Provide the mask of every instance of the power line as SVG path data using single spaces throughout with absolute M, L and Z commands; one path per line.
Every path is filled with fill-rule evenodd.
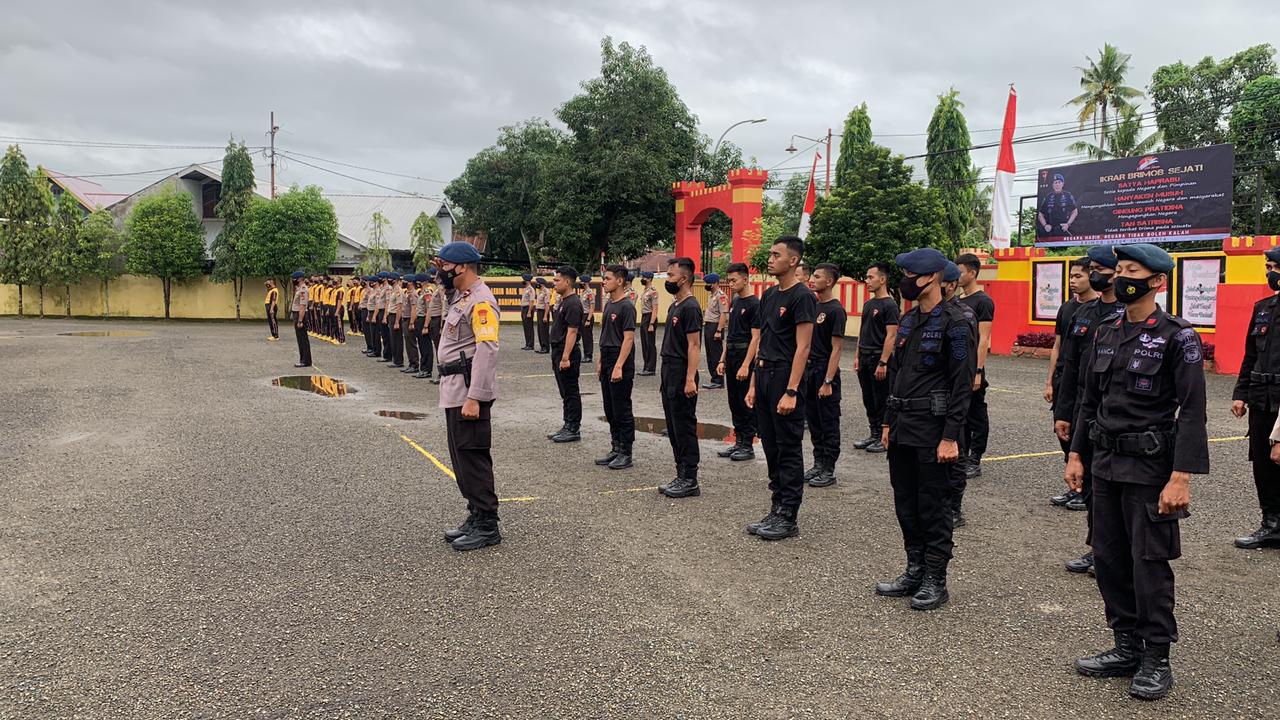
M 305 166 L 351 180 L 394 192 L 408 196 L 440 201 L 442 199 L 438 197 L 429 196 L 384 185 L 362 178 L 350 175 L 309 163 L 283 151 L 277 150 L 277 154 Z
M 85 140 L 54 139 L 12 136 L 0 136 L 0 140 L 14 142 L 22 142 L 30 144 L 75 147 L 86 147 L 124 149 L 161 149 L 184 150 L 222 150 L 225 146 L 166 144 L 131 142 L 109 142 Z M 255 146 L 251 149 L 260 149 L 260 146 Z
M 296 156 L 310 159 L 334 165 L 391 176 L 446 185 L 450 182 L 441 180 L 377 169 L 343 162 L 292 151 L 288 152 Z M 282 154 L 287 151 L 280 150 Z

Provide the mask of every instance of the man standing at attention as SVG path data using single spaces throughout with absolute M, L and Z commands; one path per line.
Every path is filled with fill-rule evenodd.
M 590 363 L 594 357 L 594 318 L 596 298 L 596 292 L 590 285 L 592 278 L 590 274 L 583 274 L 579 279 L 581 285 L 580 296 L 584 311 L 584 317 L 582 329 L 582 343 L 583 361 Z
M 594 463 L 617 470 L 633 466 L 632 452 L 635 436 L 635 422 L 632 409 L 632 392 L 635 370 L 634 350 L 636 313 L 634 304 L 628 297 L 627 269 L 621 265 L 610 265 L 605 269 L 602 288 L 608 294 L 601 318 L 600 359 L 596 370 L 601 389 L 604 410 L 610 429 L 612 444 L 611 452 Z
M 290 309 L 291 315 L 294 325 L 299 354 L 299 360 L 294 367 L 306 367 L 312 364 L 311 353 L 306 321 L 308 311 L 309 291 L 304 275 L 301 271 L 295 271 L 291 277 L 295 284 L 295 290 Z
M 577 272 L 574 268 L 565 265 L 558 268 L 555 278 L 555 285 L 559 300 L 555 307 L 553 323 L 549 334 L 553 372 L 562 401 L 562 412 L 563 426 L 557 431 L 548 435 L 548 439 L 558 443 L 576 442 L 580 439 L 581 401 L 579 382 L 582 353 L 579 346 L 579 334 L 584 322 L 583 304 L 576 293 Z
M 709 381 L 701 387 L 705 389 L 720 389 L 724 387 L 724 378 L 717 367 L 722 356 L 723 337 L 728 319 L 729 300 L 723 289 L 719 287 L 720 277 L 715 273 L 708 273 L 704 279 L 708 293 L 708 303 L 704 318 L 704 337 L 709 375 Z
M 752 344 L 747 353 L 756 358 L 755 381 L 748 391 L 746 403 L 755 409 L 759 432 L 768 467 L 771 510 L 761 521 L 748 525 L 746 531 L 765 540 L 779 540 L 800 534 L 797 519 L 805 484 L 803 459 L 804 381 L 816 313 L 816 300 L 813 292 L 799 281 L 796 271 L 803 258 L 804 242 L 794 235 L 777 238 L 770 251 L 767 267 L 778 283 L 764 292 L 754 324 Z
M 750 387 L 754 363 L 748 352 L 751 346 L 752 330 L 759 304 L 749 282 L 749 269 L 745 263 L 732 263 L 726 269 L 726 275 L 733 297 L 728 312 L 727 335 L 717 371 L 727 380 L 727 394 L 734 428 L 735 444 L 717 453 L 720 457 L 741 461 L 755 459 L 754 440 L 756 436 L 755 411 L 746 404 L 746 395 Z
M 662 373 L 660 389 L 668 437 L 676 465 L 676 477 L 669 483 L 659 486 L 658 492 L 671 498 L 681 498 L 701 495 L 697 477 L 700 458 L 697 434 L 697 419 L 698 369 L 702 323 L 702 314 L 696 299 L 692 296 L 695 268 L 691 258 L 679 257 L 669 260 L 665 289 L 674 297 L 668 313 L 662 349 Z
M 841 276 L 839 269 L 835 264 L 823 263 L 815 266 L 811 281 L 817 296 L 816 314 L 805 378 L 805 415 L 814 450 L 814 466 L 804 477 L 811 487 L 827 487 L 837 482 L 834 471 L 840 452 L 841 383 L 839 367 L 846 323 L 846 313 L 840 301 L 834 297 L 834 291 Z
M 865 282 L 870 298 L 864 303 L 854 366 L 859 382 L 870 431 L 868 438 L 853 443 L 853 447 L 873 453 L 883 453 L 886 449 L 880 440 L 889 391 L 888 366 L 895 345 L 899 319 L 899 304 L 888 292 L 889 266 L 883 263 L 877 263 L 867 268 Z
M 534 310 L 536 321 L 539 349 L 535 352 L 541 354 L 550 354 L 550 341 L 549 337 L 550 327 L 550 290 L 547 286 L 547 281 L 540 277 L 535 279 L 538 287 L 535 297 Z
M 269 329 L 269 341 L 274 341 L 279 339 L 279 333 L 277 319 L 277 312 L 279 291 L 273 279 L 268 279 L 265 283 L 267 289 L 265 300 L 265 308 Z
M 534 305 L 534 299 L 537 293 L 530 274 L 523 274 L 522 279 L 523 284 L 519 302 L 520 311 L 525 343 L 521 350 L 530 351 L 534 350 L 534 319 L 533 315 Z
M 973 380 L 973 393 L 965 425 L 966 441 L 964 445 L 967 454 L 963 460 L 967 479 L 981 477 L 980 461 L 987 448 L 989 431 L 988 408 L 984 398 L 988 384 L 985 366 L 990 344 L 990 334 L 996 308 L 994 302 L 978 285 L 978 277 L 981 265 L 980 258 L 970 253 L 959 255 L 955 262 L 961 271 L 960 287 L 963 293 L 960 301 L 972 310 L 978 322 L 979 334 L 976 374 Z

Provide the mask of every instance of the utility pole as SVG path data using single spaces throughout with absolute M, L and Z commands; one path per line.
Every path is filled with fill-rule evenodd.
M 270 112 L 270 153 L 271 193 L 271 199 L 274 200 L 276 196 L 276 166 L 275 137 L 279 129 L 274 120 L 274 111 Z
M 826 185 L 824 197 L 829 197 L 830 193 L 831 177 L 831 165 L 832 143 L 832 131 L 829 127 L 826 142 Z

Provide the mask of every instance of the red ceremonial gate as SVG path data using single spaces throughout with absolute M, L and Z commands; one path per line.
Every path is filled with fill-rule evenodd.
M 729 171 L 727 183 L 709 188 L 702 182 L 681 181 L 672 184 L 672 193 L 675 200 L 675 255 L 692 258 L 698 271 L 701 271 L 701 225 L 717 210 L 724 212 L 732 221 L 732 249 L 731 258 L 733 262 L 745 262 L 750 252 L 761 241 L 759 223 L 762 210 L 763 187 L 769 175 L 765 170 L 744 168 Z

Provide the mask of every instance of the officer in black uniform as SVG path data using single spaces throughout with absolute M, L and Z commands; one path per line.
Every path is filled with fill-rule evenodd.
M 1093 417 L 1077 418 L 1088 370 L 1088 351 L 1098 328 L 1107 323 L 1113 323 L 1123 312 L 1123 307 L 1115 298 L 1114 275 L 1118 259 L 1110 246 L 1091 246 L 1088 251 L 1090 287 L 1098 293 L 1097 298 L 1080 306 L 1070 318 L 1060 351 L 1063 362 L 1063 370 L 1054 404 L 1054 430 L 1060 441 L 1070 442 L 1076 429 L 1086 430 Z M 1082 459 L 1083 477 L 1080 492 L 1066 500 L 1064 504 L 1073 509 L 1087 510 L 1092 494 L 1092 464 L 1093 450 L 1086 433 L 1079 451 Z M 1093 552 L 1089 551 L 1067 562 L 1065 566 L 1070 573 L 1085 573 L 1093 569 Z M 1091 545 L 1092 531 L 1087 529 L 1085 543 Z M 1091 529 L 1091 516 L 1086 512 L 1086 526 Z
M 958 266 L 952 261 L 948 261 L 942 275 L 943 298 L 945 302 L 959 308 L 962 312 L 969 327 L 970 359 L 976 368 L 979 328 L 976 316 L 970 307 L 959 301 L 957 294 L 961 272 Z M 968 475 L 962 462 L 948 463 L 948 473 L 951 483 L 952 492 L 951 513 L 953 529 L 965 526 L 967 522 L 962 510 L 964 494 L 967 488 Z M 965 458 L 965 433 L 961 431 L 960 446 L 960 456 Z
M 748 354 L 752 338 L 752 328 L 759 305 L 759 299 L 751 289 L 749 267 L 744 263 L 732 263 L 726 269 L 725 275 L 733 294 L 728 312 L 729 317 L 719 372 L 727 380 L 728 396 L 735 436 L 735 444 L 717 453 L 720 457 L 741 461 L 755 459 L 754 440 L 756 436 L 755 412 L 745 402 L 753 373 L 753 359 Z
M 580 440 L 581 402 L 579 382 L 582 353 L 579 343 L 579 335 L 584 324 L 584 307 L 574 288 L 579 276 L 573 267 L 565 265 L 558 268 L 554 283 L 560 299 L 555 307 L 549 336 L 550 342 L 552 367 L 562 401 L 563 427 L 547 436 L 555 443 L 575 442 Z
M 1079 211 L 1078 206 L 1072 194 L 1064 190 L 1065 179 L 1061 173 L 1055 173 L 1052 180 L 1052 186 L 1053 192 L 1048 195 L 1040 206 L 1037 217 L 1042 233 L 1055 236 L 1065 236 L 1070 235 L 1070 227 L 1077 218 Z
M 965 426 L 965 434 L 960 462 L 964 465 L 967 478 L 972 479 L 981 476 L 980 461 L 987 449 L 989 433 L 989 421 L 988 408 L 985 401 L 986 391 L 989 386 L 985 365 L 996 307 L 992 298 L 979 287 L 977 282 L 981 266 L 980 259 L 969 252 L 956 257 L 955 263 L 961 269 L 960 288 L 963 293 L 959 301 L 969 307 L 975 315 L 979 327 L 976 375 Z
M 633 466 L 632 453 L 635 436 L 635 422 L 632 407 L 632 393 L 635 371 L 635 332 L 636 312 L 634 303 L 629 298 L 628 270 L 623 265 L 608 265 L 603 274 L 602 292 L 607 293 L 601 316 L 600 357 L 597 372 L 606 419 L 609 425 L 612 443 L 611 452 L 595 461 L 596 465 L 616 470 Z
M 1179 638 L 1174 613 L 1174 576 L 1168 562 L 1181 556 L 1178 520 L 1188 515 L 1190 474 L 1209 472 L 1202 345 L 1197 332 L 1183 319 L 1167 314 L 1156 305 L 1155 292 L 1164 287 L 1175 263 L 1167 252 L 1149 244 L 1116 246 L 1115 297 L 1126 306 L 1123 316 L 1098 328 L 1091 349 L 1085 353 L 1086 380 L 1074 430 L 1065 480 L 1076 490 L 1083 489 L 1082 454 L 1086 436 L 1094 448 L 1091 505 L 1095 569 L 1109 624 L 1115 635 L 1115 647 L 1098 655 L 1076 660 L 1077 672 L 1098 678 L 1134 674 L 1128 693 L 1137 699 L 1152 700 L 1166 696 L 1173 683 L 1168 647 Z M 1080 418 L 1094 418 L 1087 430 L 1081 426 Z
M 1044 392 L 1045 401 L 1050 404 L 1051 418 L 1060 396 L 1061 384 L 1065 360 L 1064 347 L 1068 341 L 1070 328 L 1074 314 L 1083 304 L 1097 298 L 1097 293 L 1089 284 L 1090 262 L 1088 256 L 1072 260 L 1068 266 L 1068 284 L 1070 295 L 1057 311 L 1054 324 L 1054 343 L 1050 356 L 1050 369 Z M 1052 497 L 1049 502 L 1056 506 L 1067 506 L 1071 510 L 1084 509 L 1080 495 L 1066 489 L 1062 494 Z M 1059 438 L 1064 464 L 1069 454 L 1070 439 Z M 1068 387 L 1075 387 L 1074 381 Z
M 853 442 L 852 447 L 872 453 L 883 453 L 887 449 L 880 443 L 886 403 L 889 394 L 888 359 L 896 343 L 896 335 L 900 312 L 898 301 L 888 293 L 889 267 L 884 263 L 875 263 L 867 268 L 864 277 L 869 296 L 862 308 L 854 370 L 858 377 L 869 427 L 869 435 L 864 439 Z
M 665 288 L 673 297 L 669 307 L 661 353 L 662 359 L 660 389 L 667 433 L 676 466 L 676 476 L 671 482 L 657 487 L 660 493 L 673 499 L 699 496 L 698 468 L 700 459 L 697 431 L 698 366 L 701 350 L 702 311 L 692 292 L 695 270 L 693 260 L 684 256 L 669 260 Z
M 900 284 L 901 297 L 916 304 L 902 317 L 889 367 L 891 390 L 881 442 L 887 447 L 891 484 L 907 557 L 907 568 L 897 579 L 876 584 L 876 594 L 892 597 L 912 596 L 911 608 L 924 611 L 942 606 L 949 598 L 945 579 L 953 548 L 951 507 L 952 495 L 948 464 L 957 462 L 975 372 L 969 340 L 971 331 L 963 311 L 942 299 L 941 279 L 948 260 L 934 248 L 921 248 L 895 257 L 905 274 Z
M 1280 466 L 1270 459 L 1270 436 L 1280 408 L 1280 341 L 1269 342 L 1270 328 L 1276 326 L 1280 303 L 1280 247 L 1273 247 L 1264 252 L 1268 286 L 1277 293 L 1255 302 L 1245 343 L 1244 357 L 1233 393 L 1232 413 L 1238 418 L 1248 413 L 1249 459 L 1252 464 L 1254 481 L 1262 513 L 1262 524 L 1253 534 L 1235 539 L 1235 546 L 1246 549 L 1280 545 Z

